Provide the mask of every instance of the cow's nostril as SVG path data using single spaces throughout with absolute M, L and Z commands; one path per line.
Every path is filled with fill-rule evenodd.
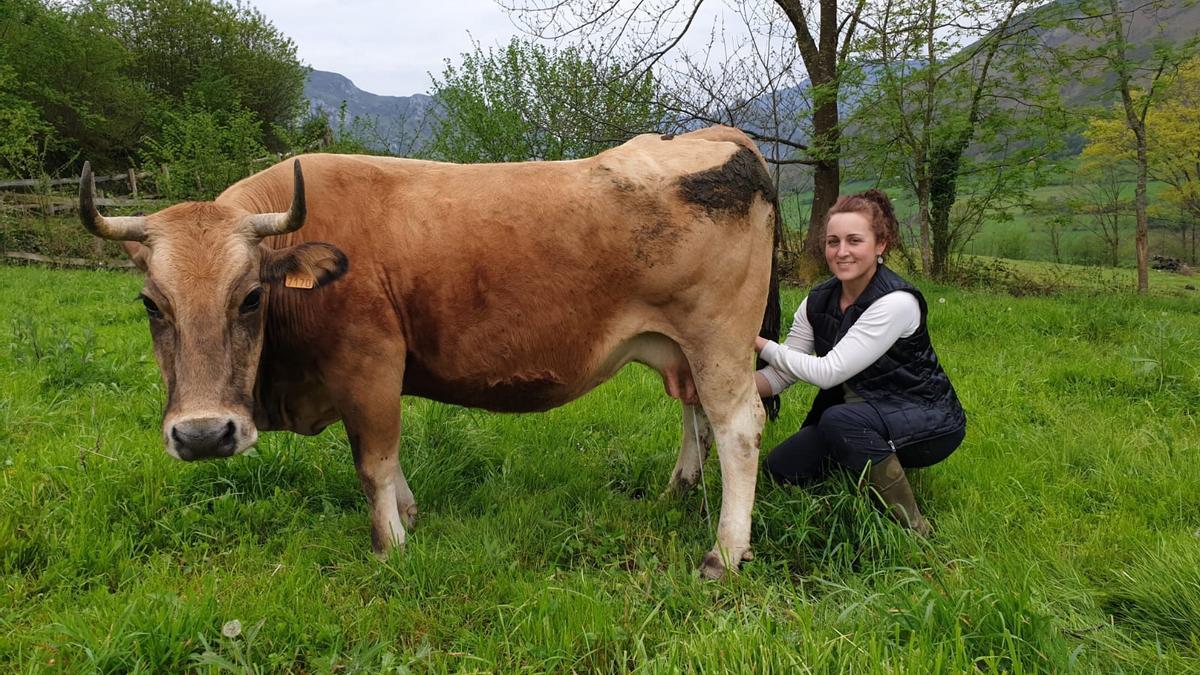
M 203 417 L 180 420 L 171 427 L 170 436 L 174 443 L 176 452 L 182 459 L 198 459 L 231 455 L 236 449 L 237 426 L 234 420 L 228 417 Z

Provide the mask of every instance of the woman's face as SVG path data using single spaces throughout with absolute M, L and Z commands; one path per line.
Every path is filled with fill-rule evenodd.
M 869 221 L 861 213 L 845 212 L 832 215 L 827 224 L 825 240 L 825 257 L 830 270 L 843 283 L 860 279 L 869 280 L 877 267 L 876 258 L 882 254 L 885 248 L 885 244 L 877 239 Z

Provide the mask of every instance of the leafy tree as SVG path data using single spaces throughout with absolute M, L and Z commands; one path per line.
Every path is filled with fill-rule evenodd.
M 176 112 L 165 113 L 161 138 L 149 141 L 146 156 L 149 161 L 167 170 L 159 176 L 159 190 L 172 199 L 198 199 L 210 200 L 231 184 L 263 167 L 257 162 L 268 152 L 261 142 L 260 123 L 251 111 L 215 112 L 193 103 Z
M 867 27 L 861 49 L 866 69 L 874 76 L 868 92 L 874 104 L 861 106 L 851 123 L 859 134 L 866 167 L 884 180 L 902 182 L 915 196 L 922 265 L 926 273 L 939 277 L 947 272 L 950 257 L 983 220 L 1019 203 L 1038 176 L 1041 160 L 1061 146 L 1062 116 L 1055 114 L 1057 101 L 1046 81 L 1054 81 L 1044 69 L 1035 78 L 1038 14 L 1028 12 L 1035 3 L 1028 0 L 1008 0 L 1001 4 L 964 0 L 886 0 L 869 6 L 862 20 Z
M 0 62 L 9 68 L 12 75 L 7 90 L 10 96 L 21 99 L 33 107 L 41 121 L 54 131 L 44 145 L 46 159 L 51 169 L 83 153 L 100 166 L 118 164 L 126 165 L 145 130 L 145 110 L 150 101 L 149 93 L 126 75 L 124 69 L 128 62 L 126 49 L 112 36 L 112 24 L 107 17 L 86 7 L 34 0 L 8 0 L 0 3 Z
M 1163 27 L 1157 20 L 1157 13 L 1173 6 L 1166 0 L 1146 0 L 1129 5 L 1117 0 L 1077 0 L 1077 15 L 1069 18 L 1073 29 L 1091 39 L 1091 44 L 1069 56 L 1079 63 L 1089 67 L 1099 66 L 1110 81 L 1109 91 L 1119 95 L 1120 103 L 1110 120 L 1119 120 L 1132 138 L 1132 160 L 1135 177 L 1134 207 L 1136 227 L 1135 246 L 1138 291 L 1144 293 L 1148 290 L 1148 202 L 1147 184 L 1150 173 L 1150 145 L 1157 132 L 1150 117 L 1163 101 L 1164 88 L 1196 48 L 1196 38 L 1181 45 L 1174 45 L 1162 35 Z M 1130 40 L 1130 26 L 1140 15 L 1140 20 L 1153 22 L 1157 35 L 1147 44 L 1136 44 Z M 1094 120 L 1088 131 L 1093 137 L 1110 136 L 1114 129 L 1100 120 Z
M 295 44 L 250 5 L 223 0 L 90 0 L 84 7 L 109 17 L 114 35 L 129 52 L 128 75 L 148 88 L 163 108 L 170 109 L 187 99 L 190 105 L 199 105 L 210 111 L 248 111 L 262 124 L 262 142 L 276 149 L 282 149 L 280 140 L 272 132 L 277 126 L 291 124 L 303 110 L 303 87 L 307 71 L 297 60 Z
M 34 105 L 11 92 L 15 75 L 11 67 L 0 63 L 0 176 L 22 178 L 41 173 L 42 155 L 50 142 L 52 129 L 41 118 L 38 110 Z
M 1120 247 L 1123 233 L 1127 228 L 1128 217 L 1133 209 L 1129 199 L 1123 193 L 1128 177 L 1117 164 L 1095 157 L 1084 157 L 1075 190 L 1068 203 L 1076 212 L 1088 215 L 1088 227 L 1103 244 L 1107 252 L 1109 265 L 1118 267 Z
M 158 139 L 169 112 L 198 107 L 223 115 L 235 115 L 246 109 L 261 123 L 259 143 L 283 149 L 273 130 L 293 124 L 303 104 L 302 92 L 306 71 L 296 59 L 295 46 L 256 11 L 243 4 L 216 0 L 82 0 L 74 3 L 51 0 L 5 0 L 0 3 L 0 62 L 9 74 L 5 87 L 10 117 L 14 99 L 26 102 L 22 119 L 26 121 L 30 107 L 53 132 L 43 137 L 45 171 L 85 156 L 98 168 L 128 166 L 141 156 L 146 139 Z
M 1193 250 L 1191 258 L 1195 263 L 1195 231 L 1200 219 L 1200 122 L 1200 58 L 1193 58 L 1182 65 L 1173 81 L 1164 89 L 1162 102 L 1151 110 L 1147 118 L 1147 126 L 1152 130 L 1147 145 L 1148 172 L 1151 178 L 1165 183 L 1168 187 L 1160 196 L 1167 209 L 1162 210 L 1178 214 L 1179 227 L 1185 250 L 1188 230 L 1192 231 Z M 1118 152 L 1118 148 L 1110 148 L 1110 152 Z
M 589 156 L 642 132 L 653 130 L 662 121 L 663 112 L 654 104 L 655 80 L 648 74 L 632 79 L 619 79 L 620 65 L 606 63 L 576 48 L 554 50 L 515 38 L 501 50 L 477 48 L 463 55 L 460 65 L 447 62 L 440 79 L 435 77 L 431 93 L 438 103 L 439 115 L 430 149 L 431 156 L 457 162 L 498 162 L 536 159 L 555 160 Z

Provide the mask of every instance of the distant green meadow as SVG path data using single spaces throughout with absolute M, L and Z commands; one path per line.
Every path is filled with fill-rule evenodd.
M 576 403 L 541 415 L 499 415 L 406 398 L 401 460 L 422 512 L 405 550 L 381 562 L 370 554 L 369 517 L 340 424 L 313 438 L 267 432 L 251 456 L 187 465 L 164 454 L 159 429 L 163 392 L 133 274 L 0 266 L 0 671 L 5 672 L 810 672 L 1200 672 L 1200 296 L 1177 285 L 1146 298 L 1107 288 L 1028 297 L 923 284 L 935 344 L 969 414 L 967 441 L 947 462 L 912 474 L 917 498 L 937 530 L 930 542 L 917 540 L 876 511 L 849 476 L 806 491 L 760 482 L 752 540 L 755 557 L 727 581 L 703 582 L 695 569 L 712 542 L 721 489 L 716 459 L 705 465 L 706 486 L 676 500 L 661 497 L 681 439 L 680 410 L 651 370 L 636 365 Z M 795 431 L 814 392 L 801 385 L 785 394 L 783 415 L 764 434 L 765 450 Z M 788 317 L 804 295 L 793 288 L 783 295 Z
M 1085 196 L 1078 187 L 1063 183 L 1043 185 L 1023 196 L 1028 205 L 1014 208 L 1004 215 L 991 214 L 981 228 L 962 248 L 965 254 L 1015 259 L 1085 265 L 1110 265 L 1111 255 L 1091 216 L 1076 212 L 1061 232 L 1057 262 L 1047 225 L 1052 214 L 1038 211 L 1051 201 L 1063 202 Z M 1185 243 L 1179 230 L 1160 227 L 1153 220 L 1148 239 L 1148 254 L 1191 260 L 1191 231 Z M 806 229 L 812 200 L 811 191 L 786 195 L 781 200 L 782 213 L 789 228 L 798 232 Z M 915 256 L 919 256 L 915 228 L 916 203 L 903 191 L 887 190 L 894 198 L 894 204 L 898 217 L 906 227 L 911 223 L 912 231 L 906 233 L 906 244 Z M 1119 264 L 1123 267 L 1134 267 L 1135 231 L 1134 214 L 1130 205 L 1128 212 L 1123 214 L 1118 251 Z M 855 181 L 843 184 L 843 193 L 853 193 L 877 186 L 874 181 Z M 1148 187 L 1151 202 L 1167 188 L 1164 183 L 1151 182 Z M 1123 196 L 1132 202 L 1133 182 L 1123 185 Z M 1062 177 L 1068 177 L 1075 166 L 1069 164 Z

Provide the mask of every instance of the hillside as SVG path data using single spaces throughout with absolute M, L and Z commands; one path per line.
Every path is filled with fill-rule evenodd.
M 346 103 L 346 122 L 351 123 L 355 117 L 372 122 L 377 133 L 370 140 L 396 154 L 407 155 L 423 147 L 430 137 L 429 114 L 433 105 L 433 98 L 423 93 L 406 96 L 383 96 L 361 90 L 349 79 L 337 73 L 313 69 L 309 74 L 303 92 L 312 111 L 323 110 L 336 125 L 342 101 Z
M 1200 33 L 1200 3 L 1178 1 L 1164 4 L 1162 9 L 1154 10 L 1146 0 L 1120 0 L 1122 12 L 1132 12 L 1132 21 L 1127 20 L 1127 36 L 1130 44 L 1135 46 L 1129 55 L 1141 65 L 1149 67 L 1153 51 L 1154 43 L 1161 38 L 1174 45 L 1182 45 Z M 1114 90 L 1112 77 L 1105 72 L 1106 65 L 1097 59 L 1088 70 L 1088 77 L 1073 81 L 1064 86 L 1061 93 L 1067 106 L 1075 108 L 1098 106 L 1109 106 L 1119 102 L 1119 94 Z M 1043 33 L 1039 40 L 1048 53 L 1052 50 L 1061 53 L 1077 53 L 1094 44 L 1094 38 L 1061 25 Z M 1069 11 L 1073 15 L 1078 14 L 1078 9 L 1069 9 L 1077 0 L 1057 0 L 1030 11 L 1024 20 L 1039 21 L 1057 11 Z M 1147 77 L 1151 71 L 1147 69 L 1142 75 Z M 1002 58 L 999 63 L 1004 67 Z

